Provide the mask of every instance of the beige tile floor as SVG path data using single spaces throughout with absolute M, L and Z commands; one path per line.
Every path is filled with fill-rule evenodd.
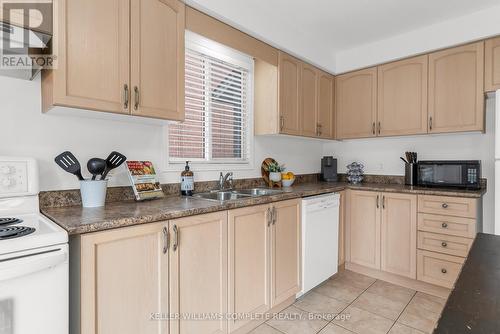
M 398 334 L 412 334 L 431 333 L 445 304 L 444 299 L 429 295 L 362 275 L 349 271 L 343 272 L 311 291 L 275 317 L 251 332 L 251 334 L 356 334 L 377 334 L 381 333 Z

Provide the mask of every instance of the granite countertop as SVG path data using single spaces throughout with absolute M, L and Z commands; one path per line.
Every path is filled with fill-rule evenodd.
M 364 183 L 356 185 L 351 185 L 344 182 L 310 182 L 301 184 L 285 189 L 282 193 L 270 196 L 252 197 L 229 201 L 224 203 L 191 197 L 171 196 L 159 199 L 142 202 L 136 202 L 132 200 L 120 201 L 107 203 L 105 207 L 99 208 L 83 208 L 79 206 L 53 207 L 42 207 L 41 212 L 62 227 L 71 235 L 79 234 L 121 227 L 166 220 L 188 216 L 249 206 L 333 192 L 349 189 L 419 194 L 479 198 L 485 193 L 485 189 L 477 190 L 464 190 L 429 188 L 415 187 L 396 184 L 372 183 Z
M 500 333 L 500 236 L 478 233 L 453 290 L 449 297 L 434 333 L 435 334 L 486 333 Z

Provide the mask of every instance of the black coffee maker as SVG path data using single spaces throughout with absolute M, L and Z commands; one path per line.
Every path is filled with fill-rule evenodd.
M 330 182 L 334 182 L 338 181 L 337 176 L 337 159 L 335 159 L 331 156 L 324 156 L 321 160 L 321 180 L 324 181 Z

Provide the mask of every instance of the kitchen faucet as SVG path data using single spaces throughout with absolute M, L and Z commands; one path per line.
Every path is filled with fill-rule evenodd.
M 224 173 L 220 172 L 219 183 L 219 190 L 225 190 L 226 188 L 225 186 L 227 181 L 228 185 L 229 183 L 229 188 L 226 189 L 233 189 L 233 173 L 231 172 L 229 172 L 224 175 L 222 174 Z

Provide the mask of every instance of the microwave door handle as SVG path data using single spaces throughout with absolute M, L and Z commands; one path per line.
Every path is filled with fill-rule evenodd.
M 19 258 L 16 258 L 1 260 L 0 265 L 0 282 L 19 277 L 31 274 L 54 267 L 68 260 L 68 254 L 63 250 L 59 250 L 51 252 Z

